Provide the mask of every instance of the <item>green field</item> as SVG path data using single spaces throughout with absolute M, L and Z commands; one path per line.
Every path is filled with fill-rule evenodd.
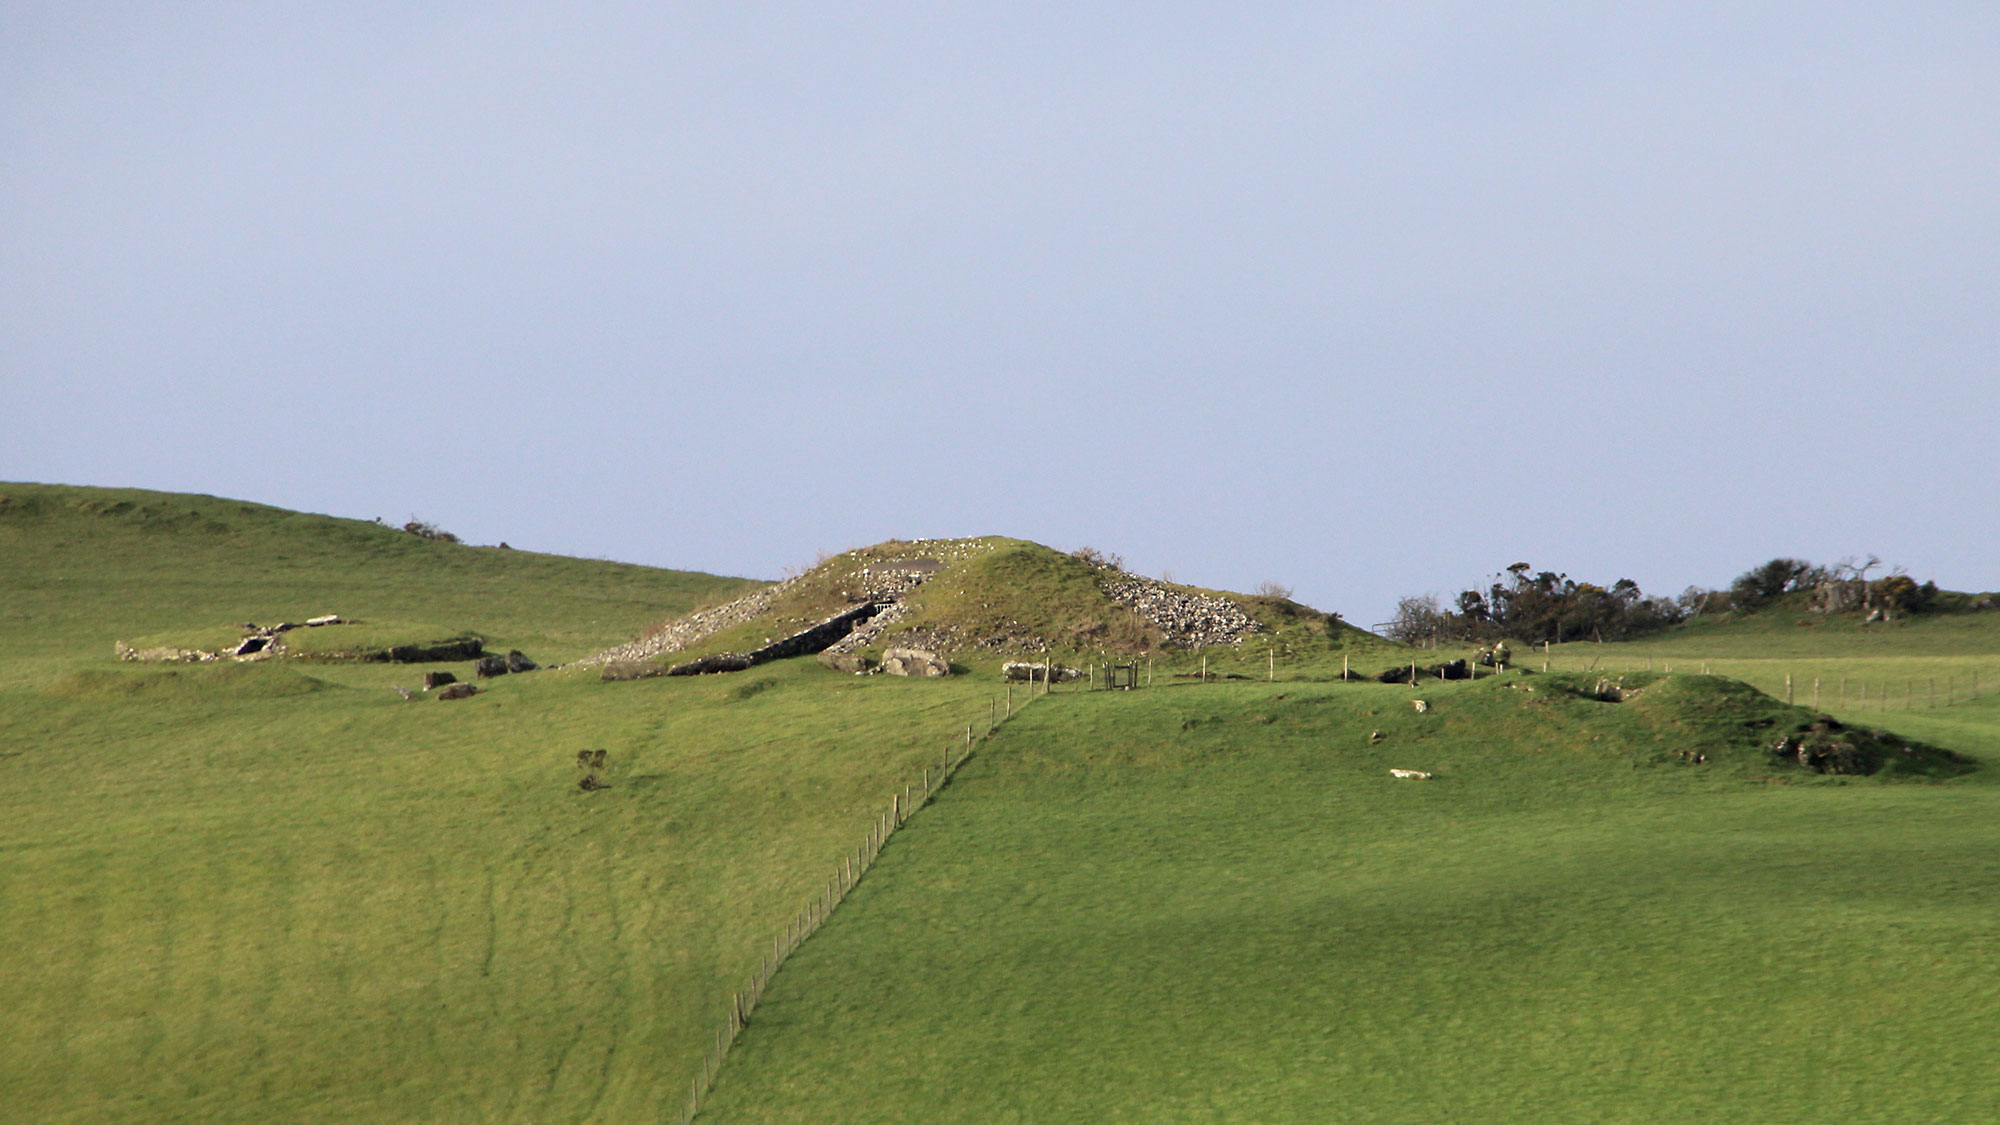
M 704 1105 L 701 1121 L 1994 1120 L 2000 1109 L 1991 1042 L 1999 1035 L 2000 783 L 1921 744 L 2000 761 L 2000 614 L 1922 618 L 1887 630 L 1777 614 L 1701 625 L 1644 645 L 1565 645 L 1499 678 L 1406 687 L 1333 681 L 1345 664 L 1370 675 L 1413 654 L 1273 599 L 1258 609 L 1275 631 L 1227 648 L 1154 654 L 1144 691 L 1061 690 L 1020 711 L 892 841 L 828 923 L 778 971 Z M 552 665 L 625 641 L 654 623 L 755 587 L 735 579 L 423 540 L 391 528 L 193 495 L 0 484 L 0 904 L 0 1120 L 41 1121 L 673 1121 L 739 985 L 901 789 L 997 706 L 990 658 L 943 682 L 844 676 L 792 659 L 731 676 L 604 683 L 587 667 L 501 677 L 470 701 L 403 700 L 428 667 L 325 660 L 340 635 L 383 645 L 469 633 Z M 1096 665 L 1125 634 L 1101 627 L 1088 573 L 1043 547 L 996 539 L 1008 549 L 939 587 L 924 612 L 1040 616 L 1060 660 Z M 1872 778 L 1821 777 L 1774 761 L 1763 746 L 1811 716 L 1702 665 L 1805 703 L 1817 675 L 1822 709 L 1922 740 Z M 327 612 L 365 623 L 313 636 L 304 658 L 142 665 L 114 659 L 114 641 L 230 638 L 239 622 L 296 621 Z M 580 792 L 575 753 L 607 749 L 610 789 Z M 1905 686 L 1839 705 L 1836 679 Z M 1625 702 L 1594 699 L 1599 676 L 1624 679 Z M 1435 771 L 1431 782 L 1391 781 L 1391 766 Z
M 1228 683 L 1057 698 L 1008 727 L 903 831 L 828 926 L 781 970 L 721 1076 L 703 1121 L 1990 1121 L 2000 1109 L 1993 1043 L 1999 1035 L 2000 794 L 1990 770 L 1947 779 L 1824 778 L 1774 764 L 1737 725 L 1740 710 L 1705 707 L 1707 676 L 1628 677 L 1650 688 L 1629 704 L 1530 704 L 1523 687 L 1561 677 L 1512 674 L 1497 681 L 1423 686 Z M 1990 698 L 1907 716 L 1909 732 L 1989 756 L 2000 751 L 2000 705 Z M 1395 782 L 1390 766 L 1435 770 L 1434 782 Z M 1689 767 L 1672 750 L 1708 746 L 1708 764 Z
M 300 661 L 155 666 L 114 662 L 114 638 L 336 612 L 365 619 L 436 621 L 554 661 L 616 643 L 656 620 L 745 587 L 737 580 L 430 542 L 388 529 L 194 497 L 3 485 L 0 531 L 0 1007 L 0 1118 L 21 1122 L 659 1120 L 676 1113 L 735 985 L 897 790 L 988 708 L 989 684 L 842 678 L 797 661 L 734 678 L 601 684 L 591 670 L 503 677 L 472 701 L 404 701 L 389 684 L 416 685 L 423 667 Z M 573 755 L 580 748 L 608 748 L 611 789 L 579 793 Z

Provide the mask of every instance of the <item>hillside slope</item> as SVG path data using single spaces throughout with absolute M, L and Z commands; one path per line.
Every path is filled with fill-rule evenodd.
M 498 1121 L 664 1120 L 677 1110 L 732 989 L 901 787 L 988 712 L 987 684 L 835 679 L 797 662 L 733 679 L 606 684 L 580 671 L 503 676 L 462 702 L 396 694 L 433 669 L 470 679 L 469 666 L 313 663 L 136 665 L 114 659 L 114 637 L 331 612 L 468 628 L 549 661 L 593 650 L 747 585 L 739 580 L 419 540 L 398 530 L 204 497 L 6 484 L 0 520 L 0 958 L 0 1118 L 33 1122 Z M 606 749 L 609 789 L 579 791 L 576 751 Z
M 485 632 L 498 648 L 524 648 L 551 660 L 566 659 L 630 636 L 647 623 L 685 612 L 704 600 L 725 600 L 760 584 L 742 579 L 430 540 L 373 522 L 307 514 L 235 500 L 140 490 L 0 483 L 0 635 L 13 657 L 97 657 L 119 639 L 252 621 L 299 620 L 322 613 L 411 620 Z

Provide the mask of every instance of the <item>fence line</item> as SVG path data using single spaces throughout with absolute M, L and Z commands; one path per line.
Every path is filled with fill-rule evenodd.
M 879 816 L 856 848 L 842 857 L 833 875 L 773 940 L 746 984 L 733 994 L 726 1018 L 703 1062 L 700 1075 L 691 1080 L 690 1091 L 678 1117 L 679 1125 L 688 1125 L 700 1111 L 725 1060 L 776 972 L 794 952 L 820 928 L 873 864 L 897 829 L 938 792 L 973 754 L 975 724 L 967 724 L 962 740 L 956 740 L 936 764 L 924 766 L 920 780 L 893 794 L 889 808 Z M 993 720 L 994 708 L 990 703 L 988 727 L 980 738 L 990 738 L 1006 720 Z M 1009 713 L 1021 709 L 1011 705 L 1011 691 Z

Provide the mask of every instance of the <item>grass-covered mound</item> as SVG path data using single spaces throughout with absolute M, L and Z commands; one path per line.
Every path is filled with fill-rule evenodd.
M 1006 728 L 896 840 L 826 929 L 779 973 L 718 1084 L 705 1121 L 1142 1121 L 1980 1120 L 1999 1093 L 1985 1046 L 2000 1029 L 2000 998 L 1986 970 L 2000 951 L 1990 920 L 2000 909 L 2000 796 L 1984 772 L 1833 777 L 1777 761 L 1766 743 L 1812 716 L 1706 676 L 1628 682 L 1624 703 L 1600 702 L 1595 678 L 1515 675 L 1471 685 L 1222 684 L 1055 698 Z M 1431 770 L 1435 781 L 1395 781 L 1393 767 Z
M 1402 649 L 1286 598 L 1236 594 L 1133 576 L 1105 563 L 1018 539 L 988 537 L 950 540 L 894 540 L 826 558 L 810 570 L 735 606 L 709 607 L 691 620 L 662 623 L 650 652 L 644 643 L 622 653 L 680 660 L 716 653 L 751 652 L 870 601 L 895 607 L 869 626 L 854 651 L 877 657 L 890 646 L 915 644 L 982 670 L 1016 655 L 1054 654 L 1076 664 L 1150 654 L 1173 660 L 1206 648 L 1219 661 L 1266 660 L 1268 651 L 1281 654 L 1290 673 L 1323 669 L 1342 655 L 1357 655 L 1379 664 L 1378 654 Z

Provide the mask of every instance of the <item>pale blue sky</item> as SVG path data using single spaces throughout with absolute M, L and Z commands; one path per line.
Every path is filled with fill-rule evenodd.
M 1135 570 L 1236 589 L 1272 578 L 1363 625 L 1384 620 L 1397 595 L 1463 587 L 1515 560 L 1671 594 L 1785 553 L 1826 561 L 1870 550 L 1950 587 L 1999 589 L 2000 8 L 1989 3 L 1843 4 L 601 4 L 103 4 L 15 1 L 0 13 L 0 478 L 194 490 L 361 518 L 422 516 L 479 542 L 764 577 L 832 550 L 886 538 L 999 533 L 1123 553 Z

